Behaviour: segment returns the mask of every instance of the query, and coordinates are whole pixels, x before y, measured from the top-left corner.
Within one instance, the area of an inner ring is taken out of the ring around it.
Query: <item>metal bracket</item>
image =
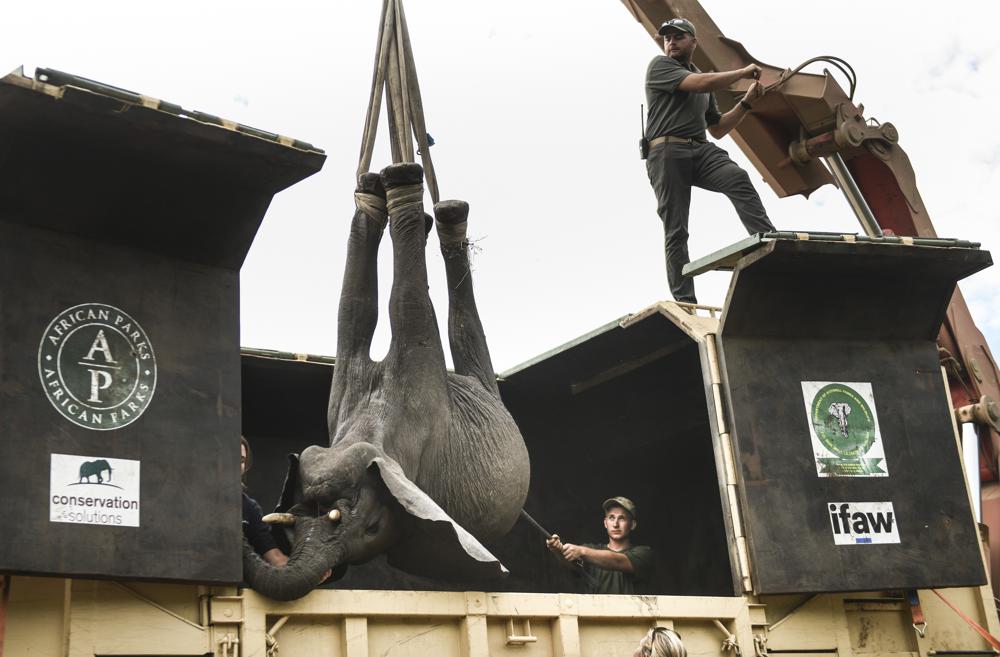
[[[514,621],[513,617],[507,620],[507,632],[506,645],[510,646],[513,645],[523,646],[529,643],[534,643],[538,640],[536,636],[532,635],[530,621],[528,618],[523,619],[524,625],[523,634],[515,634]]]
[[[826,157],[846,150],[864,147],[883,160],[888,154],[887,146],[897,144],[899,137],[898,131],[892,123],[885,123],[873,125],[866,123],[860,112],[852,112],[849,116],[847,108],[842,104],[836,108],[836,129],[816,136],[807,138],[803,130],[800,139],[789,144],[787,161],[802,166],[817,157]]]
[[[956,420],[959,424],[968,423],[973,423],[985,425],[995,430],[1000,431],[1000,404],[998,404],[987,395],[983,395],[978,403],[961,407],[955,411]]]

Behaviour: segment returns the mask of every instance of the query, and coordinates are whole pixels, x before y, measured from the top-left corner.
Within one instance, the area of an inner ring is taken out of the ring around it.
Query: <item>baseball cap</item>
[[[664,22],[660,27],[658,31],[658,35],[664,35],[667,29],[672,28],[689,33],[693,36],[696,36],[695,28],[691,22],[686,19],[680,18],[676,18]]]
[[[637,520],[636,505],[629,499],[622,496],[618,496],[607,499],[603,502],[602,507],[605,512],[610,508],[616,506],[623,508],[630,514],[633,520]]]

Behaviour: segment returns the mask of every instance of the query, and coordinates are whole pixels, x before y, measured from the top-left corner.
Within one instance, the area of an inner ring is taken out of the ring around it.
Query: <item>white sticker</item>
[[[889,477],[871,382],[802,381],[801,384],[814,457],[818,477]]]
[[[99,525],[140,527],[140,461],[102,457],[52,454],[50,476],[50,521]]]
[[[834,541],[836,545],[881,544],[900,543],[897,520],[891,502],[829,502],[827,507],[831,522]]]

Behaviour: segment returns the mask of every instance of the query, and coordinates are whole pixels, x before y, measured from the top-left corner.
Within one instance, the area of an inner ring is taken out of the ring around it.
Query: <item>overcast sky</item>
[[[502,371],[621,316],[669,296],[663,264],[662,231],[637,144],[645,67],[658,50],[619,0],[405,0],[442,197],[470,201],[470,236],[478,241],[474,275],[479,306],[497,369]],[[329,154],[323,171],[276,196],[242,270],[242,345],[327,355],[335,354],[335,322],[361,132],[367,103],[381,0],[282,2],[51,2],[37,0],[4,7],[5,34],[0,44],[0,69],[42,66],[63,70],[313,143]],[[1000,243],[1000,140],[993,117],[1000,109],[1000,42],[994,34],[1000,13],[995,2],[848,2],[837,5],[799,0],[702,2],[726,35],[743,43],[755,58],[789,68],[815,55],[832,54],[848,60],[859,74],[856,100],[864,104],[867,116],[894,123],[916,172],[919,189],[939,235],[976,240],[995,251]],[[720,143],[749,171],[777,228],[853,232],[860,230],[840,191],[827,187],[806,198],[777,199],[729,138]],[[691,255],[697,258],[745,236],[731,206],[723,197],[695,190],[691,212]],[[992,268],[961,284],[977,321],[995,349],[1000,349],[1000,270]],[[434,237],[427,248],[432,292],[439,319],[447,316],[443,268]],[[700,302],[721,304],[730,275],[711,272],[696,281]],[[372,355],[379,358],[389,343],[385,313]],[[382,308],[388,298],[389,252],[382,248]],[[372,165],[376,170],[389,162],[388,146],[381,142]]]

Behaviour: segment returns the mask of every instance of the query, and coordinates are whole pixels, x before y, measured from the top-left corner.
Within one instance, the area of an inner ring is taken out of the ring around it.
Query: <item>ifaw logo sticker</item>
[[[105,304],[87,303],[68,308],[55,317],[44,332],[38,354],[39,375],[47,397],[57,411],[76,425],[89,429],[100,430],[119,429],[135,421],[149,405],[155,389],[156,379],[156,364],[153,349],[148,337],[139,324],[122,310]]]

